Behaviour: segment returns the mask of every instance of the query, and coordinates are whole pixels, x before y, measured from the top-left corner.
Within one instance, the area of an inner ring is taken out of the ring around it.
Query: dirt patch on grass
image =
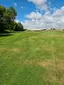
[[[58,69],[63,69],[64,71],[64,60],[56,59],[56,65]]]
[[[41,61],[36,63],[41,66],[46,67],[50,65],[52,65],[52,64],[51,60],[44,60],[46,61]]]
[[[45,81],[47,78],[47,81],[52,82],[57,82],[58,84],[59,85],[64,85],[64,60],[56,59],[55,63],[54,61],[51,67],[47,67],[46,69],[45,76],[44,75]]]
[[[46,60],[40,61],[36,60],[38,61],[34,60],[27,60],[23,63],[25,64],[28,65],[26,64],[38,65],[44,67],[49,67],[47,66],[52,65],[52,60]]]
[[[47,45],[43,45],[40,47],[41,51],[52,52],[54,52],[53,46],[51,45],[49,45],[45,46]]]
[[[24,64],[29,65],[36,65],[46,68],[46,70],[43,76],[44,76],[44,79],[49,82],[55,82],[59,84],[60,85],[64,85],[64,60],[56,59],[56,62],[53,61],[55,60],[50,59],[49,60],[45,60],[41,61],[43,60],[40,61],[36,60],[38,61],[34,60],[26,60],[24,63]]]

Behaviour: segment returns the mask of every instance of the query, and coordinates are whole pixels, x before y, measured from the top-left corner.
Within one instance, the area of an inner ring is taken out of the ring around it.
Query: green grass
[[[0,39],[0,85],[64,85],[64,32],[62,31],[43,31],[39,32],[33,31],[24,31],[26,32],[15,33],[9,36],[1,36]]]

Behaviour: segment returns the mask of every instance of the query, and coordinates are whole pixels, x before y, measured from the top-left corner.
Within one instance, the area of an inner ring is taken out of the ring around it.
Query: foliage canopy
[[[15,21],[17,14],[16,10],[12,7],[6,8],[4,6],[0,5],[0,33],[7,31],[5,30],[9,30],[12,31],[10,30],[19,31],[23,31],[24,29],[23,30],[23,25],[20,23],[16,23]]]

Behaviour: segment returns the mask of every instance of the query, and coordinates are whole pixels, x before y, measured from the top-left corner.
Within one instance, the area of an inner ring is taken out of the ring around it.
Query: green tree
[[[11,7],[8,9],[10,13],[10,17],[12,21],[14,21],[17,15],[17,14],[16,10],[12,7]]]
[[[14,21],[17,15],[17,14],[16,10],[12,7],[11,7],[7,9],[5,13],[6,20],[8,24],[8,28],[11,30],[13,30],[13,25],[15,22]]]
[[[16,31],[24,31],[23,25],[19,22],[20,23],[16,23],[15,30]]]
[[[6,9],[4,6],[0,6],[0,32],[3,32],[4,30],[5,25],[6,21],[5,17],[4,16]]]
[[[5,6],[0,6],[0,32],[3,32],[7,29],[11,30],[13,27],[12,22],[13,24],[16,17],[17,13],[15,9],[13,7],[7,8],[3,7]]]
[[[6,8],[5,7],[0,5],[0,33],[4,32],[6,30],[11,30],[20,31],[24,31],[23,25],[19,22],[20,23],[16,23],[15,21],[17,14],[16,10],[12,7]]]

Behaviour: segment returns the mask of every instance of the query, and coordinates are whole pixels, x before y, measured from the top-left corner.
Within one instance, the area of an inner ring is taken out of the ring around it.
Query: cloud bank
[[[64,27],[64,6],[60,7],[62,8],[57,9],[53,10],[52,8],[50,8],[49,4],[50,5],[51,4],[49,1],[50,4],[47,3],[49,2],[47,0],[29,0],[27,1],[32,3],[35,4],[36,8],[40,10],[41,10],[41,12],[37,11],[36,12],[34,11],[24,16],[30,20],[26,20],[23,22],[21,23],[23,24],[25,29],[35,30],[33,29],[37,30],[36,29],[38,30],[41,29],[45,29],[46,28],[47,29],[52,28],[63,29]],[[43,9],[45,11],[43,15],[42,13]],[[49,9],[52,9],[53,11],[51,14],[51,10]]]

